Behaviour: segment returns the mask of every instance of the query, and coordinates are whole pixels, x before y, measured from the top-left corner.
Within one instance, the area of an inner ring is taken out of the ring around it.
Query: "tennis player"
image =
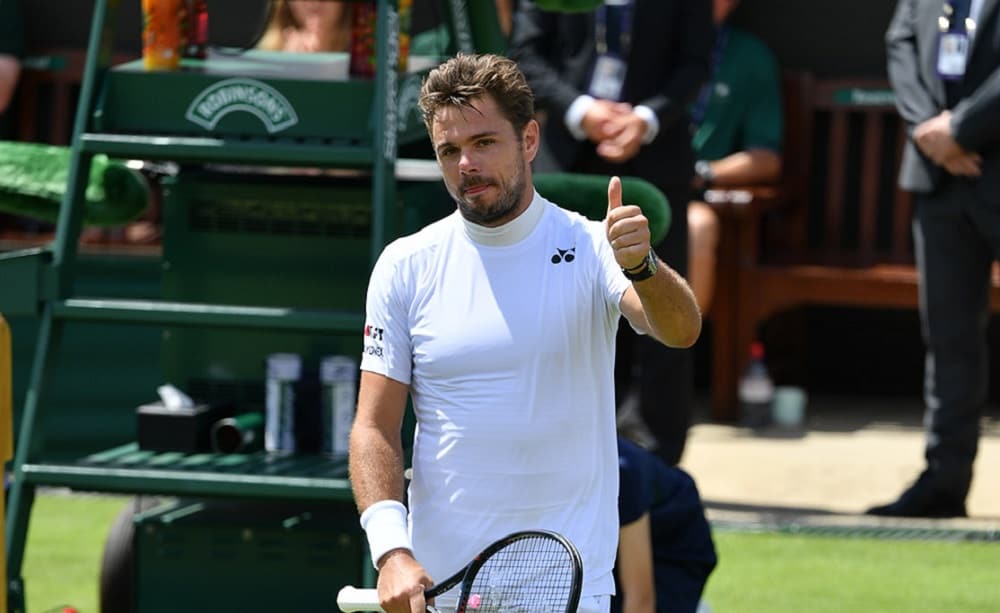
[[[375,265],[368,288],[359,399],[350,445],[350,479],[376,567],[380,603],[387,612],[424,612],[423,589],[461,569],[485,545],[518,529],[547,529],[565,535],[581,552],[585,575],[579,612],[609,611],[618,531],[618,472],[613,375],[615,335],[622,314],[635,329],[673,347],[689,347],[700,334],[701,318],[689,285],[651,252],[648,223],[639,207],[622,205],[620,179],[609,180],[607,218],[595,223],[542,198],[533,188],[531,165],[540,144],[532,94],[515,62],[495,55],[459,55],[430,72],[423,85],[419,102],[447,188],[458,207],[453,214],[387,246]],[[404,505],[402,424],[409,394],[417,418],[408,509]]]

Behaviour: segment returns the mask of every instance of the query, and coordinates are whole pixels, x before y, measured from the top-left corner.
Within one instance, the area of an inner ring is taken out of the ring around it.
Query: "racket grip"
[[[340,610],[344,613],[362,611],[382,611],[379,602],[377,589],[371,589],[359,588],[351,586],[345,586],[339,592],[337,596],[337,604]]]

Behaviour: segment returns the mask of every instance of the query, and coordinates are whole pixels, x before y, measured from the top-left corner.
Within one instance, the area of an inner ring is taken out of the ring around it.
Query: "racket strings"
[[[477,613],[566,613],[574,586],[575,565],[572,555],[561,542],[551,538],[532,536],[514,541],[493,553],[480,567],[470,582],[466,576],[466,584],[470,586],[460,611]]]

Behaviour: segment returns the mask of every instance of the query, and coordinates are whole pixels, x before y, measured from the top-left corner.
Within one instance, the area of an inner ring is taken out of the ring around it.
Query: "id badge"
[[[965,73],[970,40],[967,34],[963,32],[942,32],[939,37],[937,68],[938,75],[944,80],[957,80],[962,78]]]
[[[627,67],[625,61],[618,57],[604,54],[597,57],[588,93],[595,98],[617,101],[621,98]]]

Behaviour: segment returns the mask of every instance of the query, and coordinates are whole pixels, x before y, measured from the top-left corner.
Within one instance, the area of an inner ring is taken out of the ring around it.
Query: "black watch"
[[[633,282],[642,281],[651,278],[656,274],[658,267],[657,259],[652,247],[641,263],[634,267],[628,269],[622,268],[623,273],[627,279]]]
[[[694,168],[695,173],[702,181],[703,186],[706,188],[711,187],[715,180],[715,175],[712,169],[710,161],[700,160],[695,163]]]

